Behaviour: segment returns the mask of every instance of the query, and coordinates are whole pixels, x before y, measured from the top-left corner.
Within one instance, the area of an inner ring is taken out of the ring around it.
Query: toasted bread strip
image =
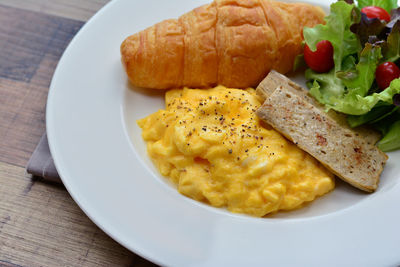
[[[285,86],[289,90],[293,90],[294,93],[296,93],[306,101],[313,105],[320,110],[323,111],[325,110],[324,106],[307,93],[308,91],[285,76],[273,70],[272,70],[262,82],[258,86],[256,90],[258,95],[264,100],[279,86]],[[361,126],[354,128],[349,127],[345,115],[338,113],[331,109],[327,114],[327,115],[337,122],[342,127],[349,129],[358,133],[362,136],[367,139],[370,144],[375,144],[379,141],[381,137],[380,133],[368,127]]]
[[[258,116],[315,158],[341,179],[362,190],[369,192],[375,191],[379,182],[379,177],[387,160],[386,154],[381,151],[358,133],[342,126],[333,119],[310,102],[306,95],[301,96],[292,89],[287,90],[288,86],[280,86],[268,96],[264,103],[257,111]]]

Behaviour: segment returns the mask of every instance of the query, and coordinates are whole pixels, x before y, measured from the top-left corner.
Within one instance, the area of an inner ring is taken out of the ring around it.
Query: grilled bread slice
[[[285,76],[273,70],[272,70],[262,82],[258,86],[256,90],[258,95],[264,100],[279,86],[285,86],[287,90],[291,90],[296,93],[306,101],[325,113],[337,123],[344,128],[349,129],[357,133],[366,138],[368,143],[372,144],[376,144],[381,138],[381,134],[371,128],[362,126],[354,128],[349,127],[345,115],[335,112],[333,109],[326,113],[324,106],[307,93],[308,91]]]
[[[387,160],[387,155],[381,151],[366,138],[348,128],[343,126],[314,104],[311,98],[288,85],[283,85],[275,89],[266,99],[264,103],[257,111],[258,116],[320,162],[337,176],[352,185],[366,192],[372,192],[377,189],[380,175]]]

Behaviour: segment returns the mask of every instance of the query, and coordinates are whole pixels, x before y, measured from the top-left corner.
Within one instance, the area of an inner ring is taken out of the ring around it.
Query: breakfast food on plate
[[[129,37],[122,43],[121,48],[122,61],[128,76],[133,85],[148,88],[163,89],[188,87],[193,88],[207,88],[221,84],[228,87],[242,88],[255,87],[272,68],[284,74],[292,69],[295,57],[302,52],[302,30],[304,26],[312,27],[323,22],[324,13],[320,7],[299,3],[285,3],[269,0],[216,0],[211,3],[197,8],[176,19],[165,20]]]
[[[138,125],[143,129],[142,136],[147,143],[148,153],[161,173],[177,185],[179,192],[196,200],[205,202],[217,207],[224,207],[233,212],[244,213],[260,217],[279,210],[290,210],[300,207],[303,203],[311,201],[317,197],[325,194],[334,188],[334,177],[329,171],[309,155],[287,140],[268,125],[262,125],[255,112],[261,103],[254,89],[239,90],[220,86],[210,89],[177,89],[166,92],[165,101],[166,108],[138,121]]]
[[[168,176],[182,194],[217,207],[224,207],[233,212],[262,216],[281,210],[293,210],[334,189],[334,175],[363,191],[372,192],[377,189],[380,176],[388,158],[375,144],[387,150],[400,148],[400,70],[393,61],[400,61],[397,44],[400,37],[399,9],[383,19],[371,18],[371,9],[363,6],[368,0],[352,5],[350,0],[332,3],[330,15],[326,17],[320,8],[308,4],[284,3],[268,0],[215,0],[210,4],[199,7],[175,19],[166,20],[129,37],[121,45],[122,61],[132,85],[149,88],[170,89],[165,96],[166,108],[138,121],[149,155],[163,176]],[[302,63],[301,56],[309,68],[305,74],[310,91],[306,90],[283,75]],[[367,126],[360,126],[367,122],[374,125],[385,137],[381,140],[381,134]],[[392,1],[379,3],[388,9],[396,4]],[[304,51],[302,47],[303,32],[305,39]],[[358,16],[360,7],[365,14]],[[391,127],[381,124],[388,121]],[[365,29],[373,24],[377,27]],[[257,90],[247,88],[257,86]]]
[[[292,141],[300,148],[309,153],[340,178],[358,188],[368,192],[373,192],[378,186],[380,175],[387,160],[387,156],[374,145],[371,140],[339,123],[321,109],[321,106],[308,96],[305,90],[298,86],[293,87],[287,83],[279,86],[273,91],[259,88],[260,94],[265,96],[265,102],[257,111],[258,116]],[[331,115],[335,112],[331,110]]]

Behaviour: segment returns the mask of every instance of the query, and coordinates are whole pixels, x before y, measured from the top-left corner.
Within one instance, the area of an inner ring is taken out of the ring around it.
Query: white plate
[[[145,146],[135,121],[163,107],[163,93],[130,87],[121,65],[119,47],[124,38],[163,19],[176,17],[193,8],[207,2],[207,0],[150,0],[144,1],[118,0],[110,3],[93,17],[74,38],[62,57],[54,75],[48,99],[47,114],[47,129],[50,146],[57,168],[68,191],[81,208],[99,227],[124,246],[150,260],[163,265],[186,266],[237,266],[246,264],[263,265],[325,265],[373,266],[392,265],[400,263],[400,203],[399,166],[400,153],[391,153],[378,190],[375,194],[365,194],[339,182],[335,191],[302,209],[292,212],[281,213],[270,218],[255,218],[234,214],[196,202],[179,194],[167,180],[160,176],[146,155]],[[306,1],[327,7],[330,1]]]

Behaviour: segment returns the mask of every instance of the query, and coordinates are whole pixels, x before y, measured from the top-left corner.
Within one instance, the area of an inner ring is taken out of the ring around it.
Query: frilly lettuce
[[[330,104],[326,104],[327,109],[333,109],[342,112],[346,114],[355,115],[361,115],[365,114],[375,107],[377,103],[381,101],[385,103],[392,104],[392,100],[394,95],[400,93],[400,80],[397,79],[392,81],[391,85],[385,90],[379,93],[375,93],[366,96],[362,96],[351,91],[345,94],[341,97],[337,97],[332,95],[329,99]],[[320,102],[324,99],[320,91],[319,83],[315,81],[313,86],[309,92]],[[331,89],[334,86],[330,85]]]
[[[317,73],[309,69],[305,72],[306,79],[309,80],[310,92],[320,103],[324,104],[328,110],[331,109],[347,114],[354,115],[361,115],[367,113],[379,102],[391,103],[394,95],[400,93],[400,81],[396,81],[387,89],[379,93],[375,93],[368,95],[375,78],[375,71],[382,57],[381,47],[367,43],[363,49],[359,40],[356,34],[351,32],[350,28],[353,24],[357,23],[360,18],[354,11],[354,4],[348,4],[342,0],[331,5],[331,14],[325,18],[326,24],[324,25],[320,24],[313,28],[304,28],[304,34],[305,40],[312,50],[316,48],[316,44],[322,40],[330,40],[334,49],[334,56],[335,68],[327,73]],[[357,54],[359,59],[356,65],[354,58]]]
[[[385,47],[384,56],[386,59],[386,61],[394,62],[398,60],[400,57],[400,21],[397,21],[394,25],[390,34],[388,35],[387,40]]]
[[[323,40],[329,40],[334,48],[334,57],[335,69],[336,71],[341,70],[342,60],[347,56],[358,52],[360,48],[360,44],[355,34],[350,31],[350,27],[355,21],[356,17],[353,12],[354,5],[347,4],[346,2],[340,1],[331,5],[331,13],[325,18],[326,24],[320,24],[312,28],[305,27],[303,31],[305,41],[312,51],[316,51],[316,44]]]
[[[378,143],[378,146],[381,150],[386,151],[391,151],[395,150],[400,149],[400,120],[398,120],[391,124],[388,129],[382,140]]]

